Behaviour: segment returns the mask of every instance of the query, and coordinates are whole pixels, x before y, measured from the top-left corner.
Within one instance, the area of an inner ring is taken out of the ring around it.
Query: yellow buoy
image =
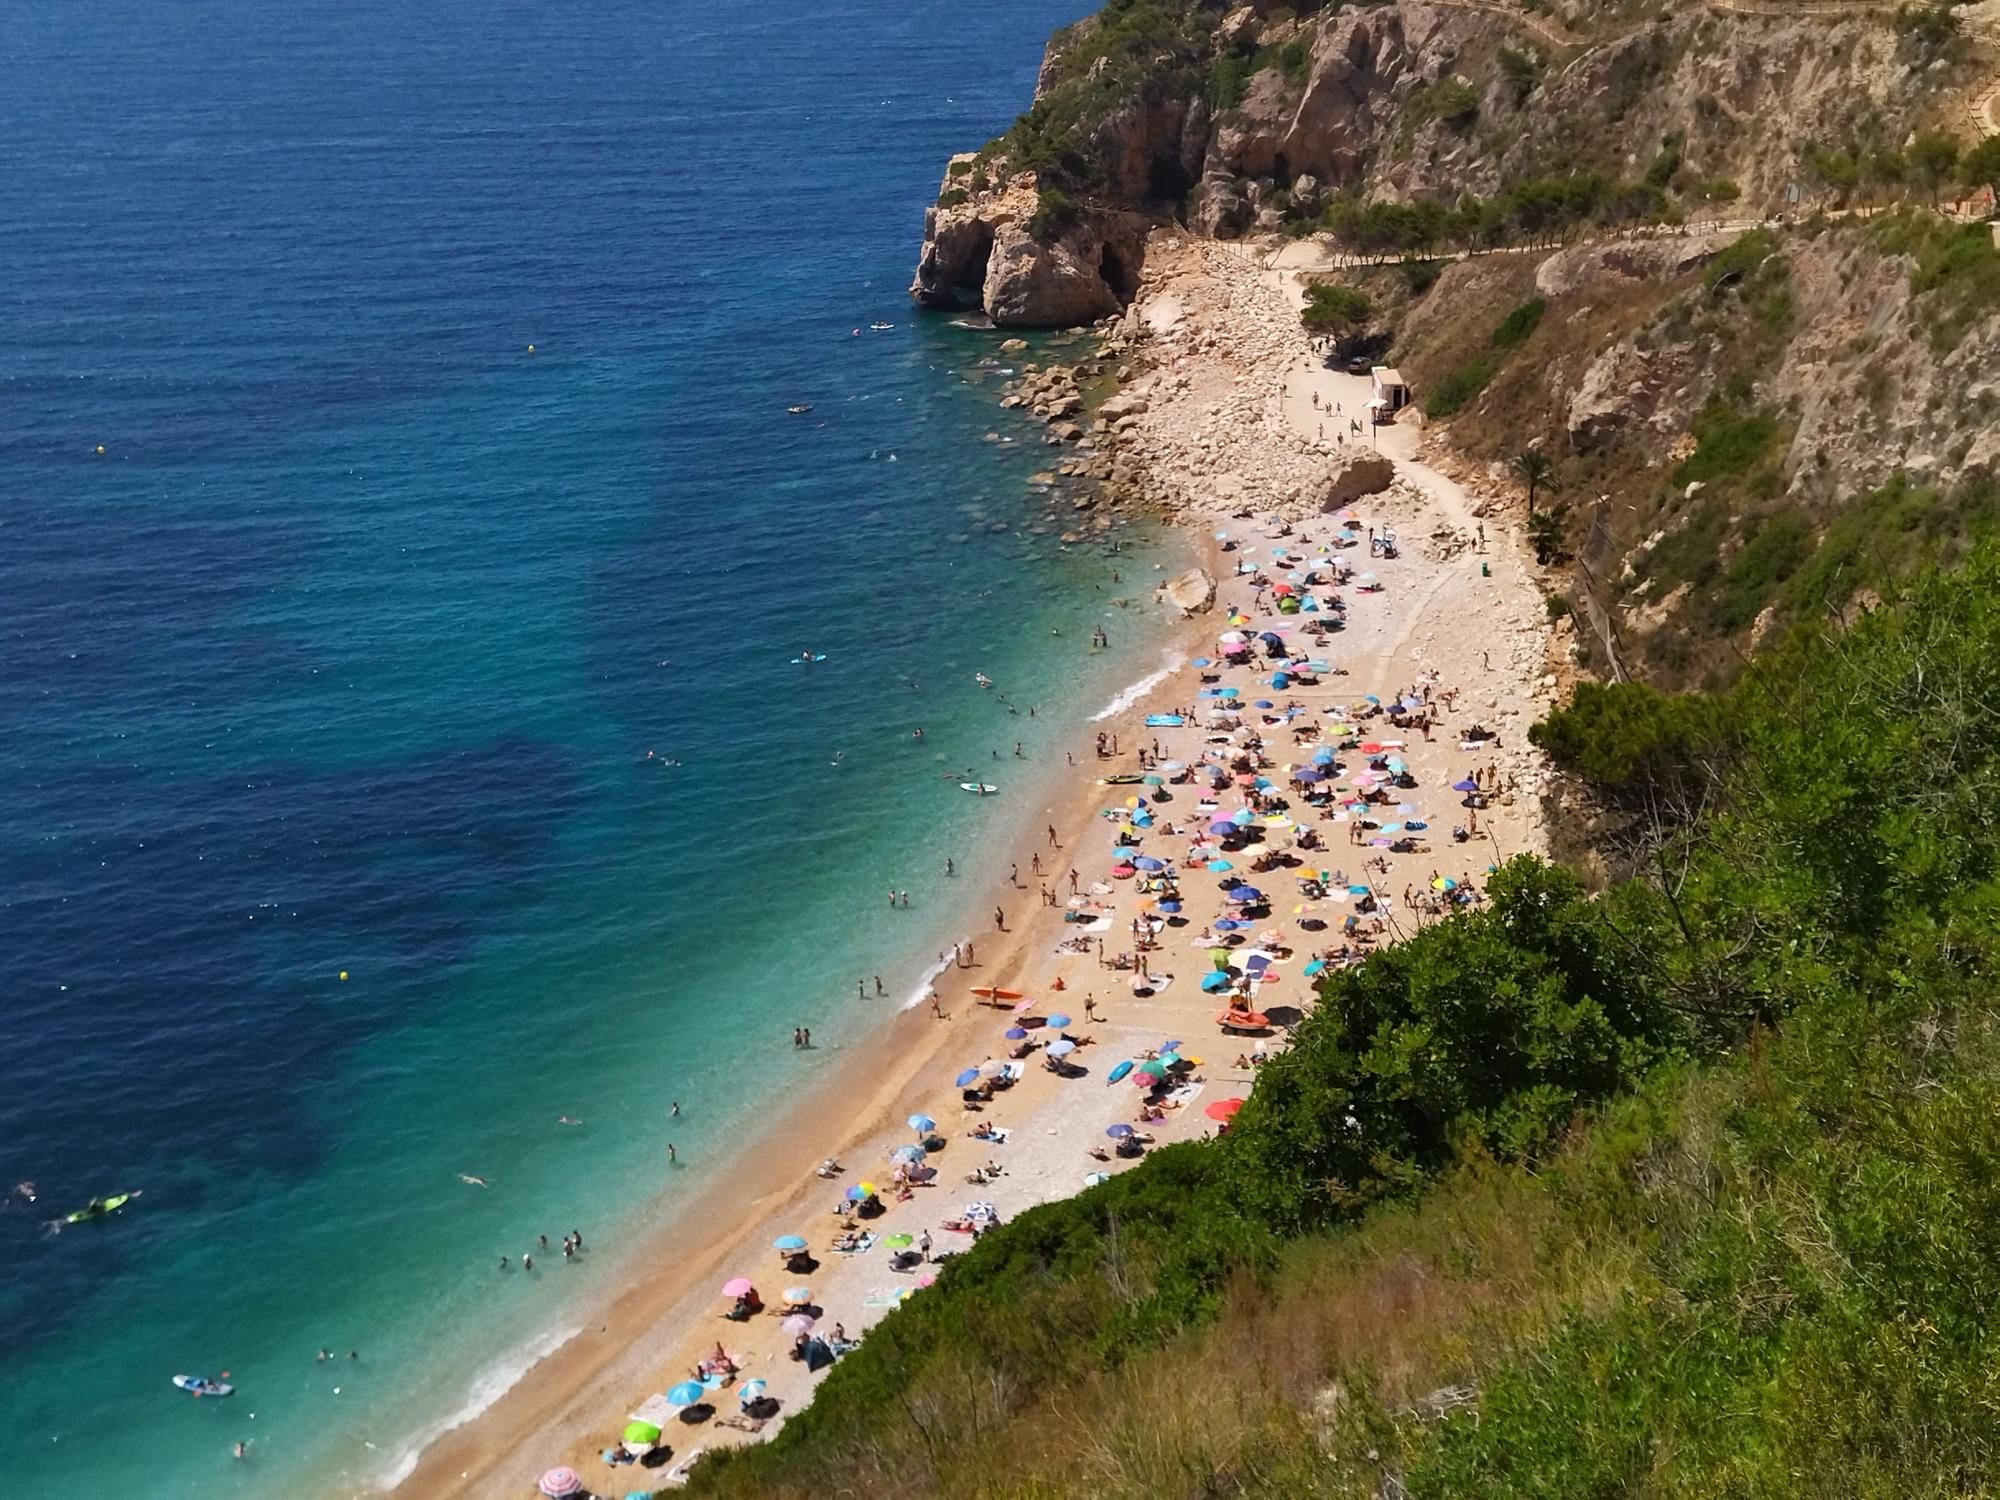
[[[339,972],[339,979],[344,982],[348,979],[348,971],[343,970]]]

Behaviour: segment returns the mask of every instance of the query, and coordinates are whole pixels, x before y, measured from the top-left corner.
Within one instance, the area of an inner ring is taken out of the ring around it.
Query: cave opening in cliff
[[[1099,273],[1105,284],[1111,288],[1121,302],[1129,305],[1138,293],[1139,281],[1136,269],[1115,247],[1107,244],[1103,249],[1100,258]]]

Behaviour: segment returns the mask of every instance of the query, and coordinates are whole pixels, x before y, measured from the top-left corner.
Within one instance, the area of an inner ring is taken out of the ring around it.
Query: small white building
[[[1398,370],[1392,367],[1374,366],[1372,370],[1372,409],[1386,417],[1400,410],[1410,402],[1410,392],[1406,382]]]

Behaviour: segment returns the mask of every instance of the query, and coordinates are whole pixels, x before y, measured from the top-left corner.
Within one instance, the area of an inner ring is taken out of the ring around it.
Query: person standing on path
[[[994,915],[997,929],[1003,933],[1007,931],[1005,914],[1003,909],[996,907]]]

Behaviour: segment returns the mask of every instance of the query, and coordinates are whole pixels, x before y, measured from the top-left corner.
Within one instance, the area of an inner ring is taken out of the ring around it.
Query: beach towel
[[[663,1477],[665,1483],[672,1487],[683,1487],[689,1482],[691,1470],[706,1449],[697,1448],[685,1455],[667,1470]]]
[[[866,1293],[863,1303],[864,1309],[880,1310],[895,1307],[900,1300],[899,1289],[881,1289],[877,1288]]]
[[[867,1231],[857,1244],[847,1248],[838,1250],[837,1253],[848,1254],[858,1254],[865,1253],[873,1247],[877,1237],[873,1231]]]

